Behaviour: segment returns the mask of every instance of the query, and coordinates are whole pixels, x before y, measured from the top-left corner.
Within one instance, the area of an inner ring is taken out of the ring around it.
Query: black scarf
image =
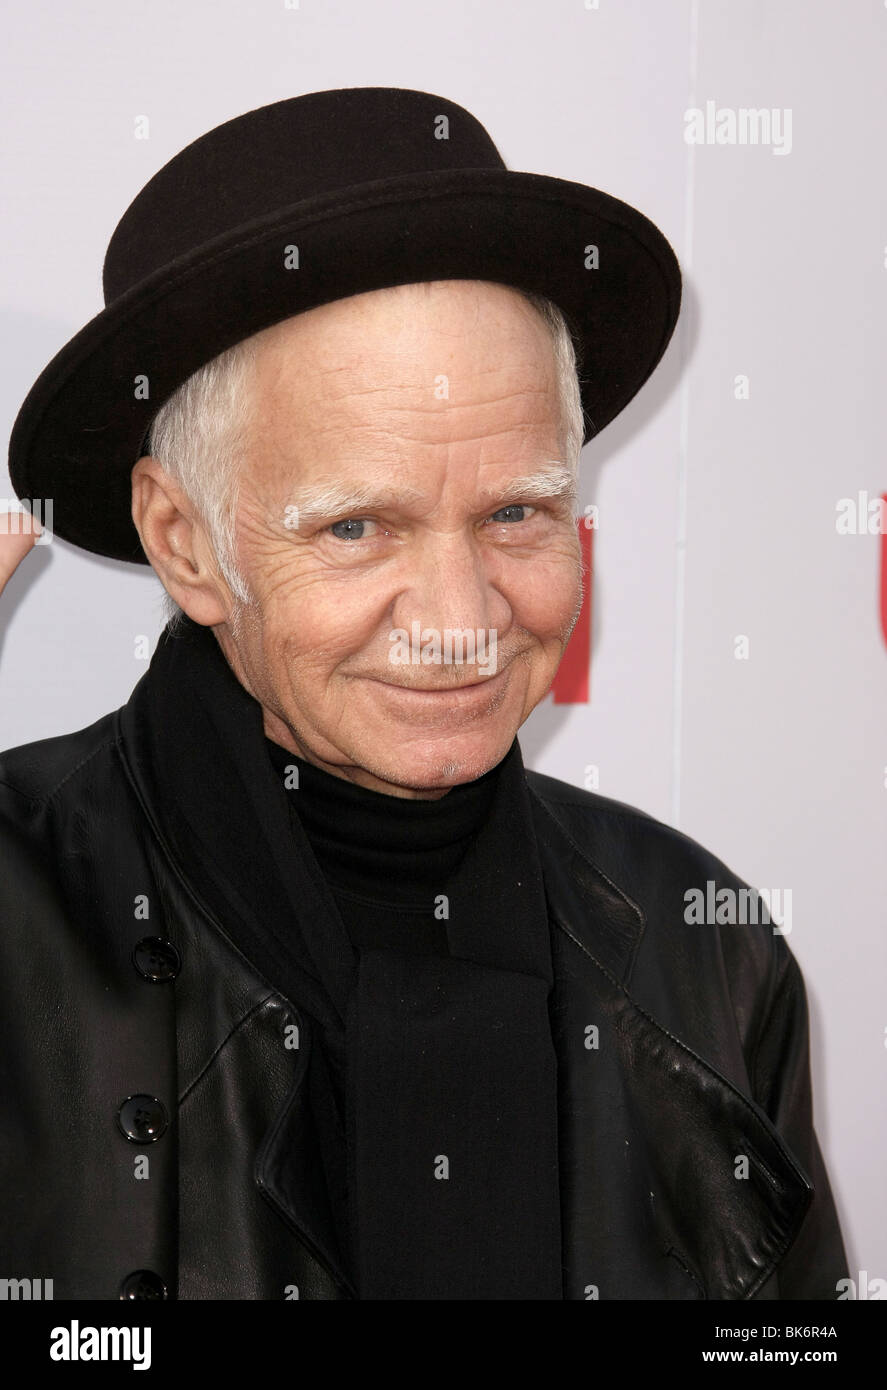
[[[342,1248],[360,1299],[562,1299],[557,1137],[557,1072],[548,1014],[552,978],[548,916],[523,767],[516,739],[500,768],[492,811],[449,883],[440,886],[448,901],[448,957],[353,947],[324,876],[267,752],[261,706],[235,678],[211,630],[187,620],[180,635],[163,632],[136,701],[157,801],[163,809],[162,833],[195,889],[214,907],[236,945],[273,986],[312,1021],[311,1094],[317,1133]]]

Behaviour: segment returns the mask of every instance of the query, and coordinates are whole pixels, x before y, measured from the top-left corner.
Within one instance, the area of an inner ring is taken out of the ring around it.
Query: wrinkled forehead
[[[383,459],[402,465],[407,454],[440,449],[492,459],[499,453],[549,455],[557,451],[562,412],[553,344],[545,323],[516,290],[473,282],[423,284],[357,296],[283,322],[265,335],[255,384],[256,424],[269,465],[277,457],[326,459],[354,450],[364,459]]]
[[[256,364],[268,403],[297,400],[304,410],[314,397],[324,404],[360,404],[372,415],[387,397],[389,406],[413,396],[416,406],[441,411],[468,407],[519,393],[548,393],[556,390],[556,367],[551,330],[518,289],[485,281],[429,281],[395,286],[348,297],[295,315],[256,335]]]

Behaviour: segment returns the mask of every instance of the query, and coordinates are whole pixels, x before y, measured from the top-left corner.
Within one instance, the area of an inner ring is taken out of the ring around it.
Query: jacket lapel
[[[590,861],[539,795],[533,791],[534,817],[552,923],[556,981],[552,1017],[559,1063],[562,1195],[564,1209],[566,1298],[683,1298],[748,1299],[760,1292],[797,1233],[813,1195],[811,1185],[764,1112],[735,1085],[660,1024],[630,994],[627,986],[646,923],[638,905]]]
[[[255,1182],[269,1203],[350,1298],[358,1297],[343,1258],[342,1243],[345,1236],[342,1219],[345,1203],[344,1142],[323,1051],[303,1027],[301,1042],[302,1057],[296,1078],[258,1152],[255,1167]]]

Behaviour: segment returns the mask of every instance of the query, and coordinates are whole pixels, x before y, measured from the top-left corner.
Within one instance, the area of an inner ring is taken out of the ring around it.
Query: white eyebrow
[[[312,522],[332,516],[357,517],[368,511],[392,509],[400,505],[421,505],[426,499],[422,490],[405,486],[382,490],[366,485],[329,484],[297,489],[289,496],[288,507],[295,508],[300,522]],[[484,506],[499,503],[561,498],[575,500],[577,491],[576,478],[565,465],[553,460],[550,467],[511,479],[495,489],[484,489],[481,493]]]
[[[499,488],[482,490],[481,495],[488,504],[501,499],[504,503],[511,499],[523,501],[542,500],[560,498],[575,500],[577,493],[577,481],[571,471],[563,464],[552,461],[551,466],[509,480]]]

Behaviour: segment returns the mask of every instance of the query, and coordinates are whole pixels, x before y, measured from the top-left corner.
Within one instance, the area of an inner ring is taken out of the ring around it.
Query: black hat
[[[578,346],[586,442],[622,410],[649,377],[667,346],[680,311],[680,269],[669,243],[648,219],[626,204],[589,186],[538,174],[508,170],[484,127],[467,110],[436,94],[373,86],[324,91],[276,102],[232,119],[194,141],[156,173],[126,210],[109,243],[103,269],[105,308],[59,351],[34,384],[18,414],[10,441],[9,475],[19,498],[53,499],[53,531],[90,552],[147,564],[132,518],[130,476],[152,420],[166,400],[199,367],[244,338],[303,310],[376,288],[437,279],[486,279],[545,295],[562,309]]]

